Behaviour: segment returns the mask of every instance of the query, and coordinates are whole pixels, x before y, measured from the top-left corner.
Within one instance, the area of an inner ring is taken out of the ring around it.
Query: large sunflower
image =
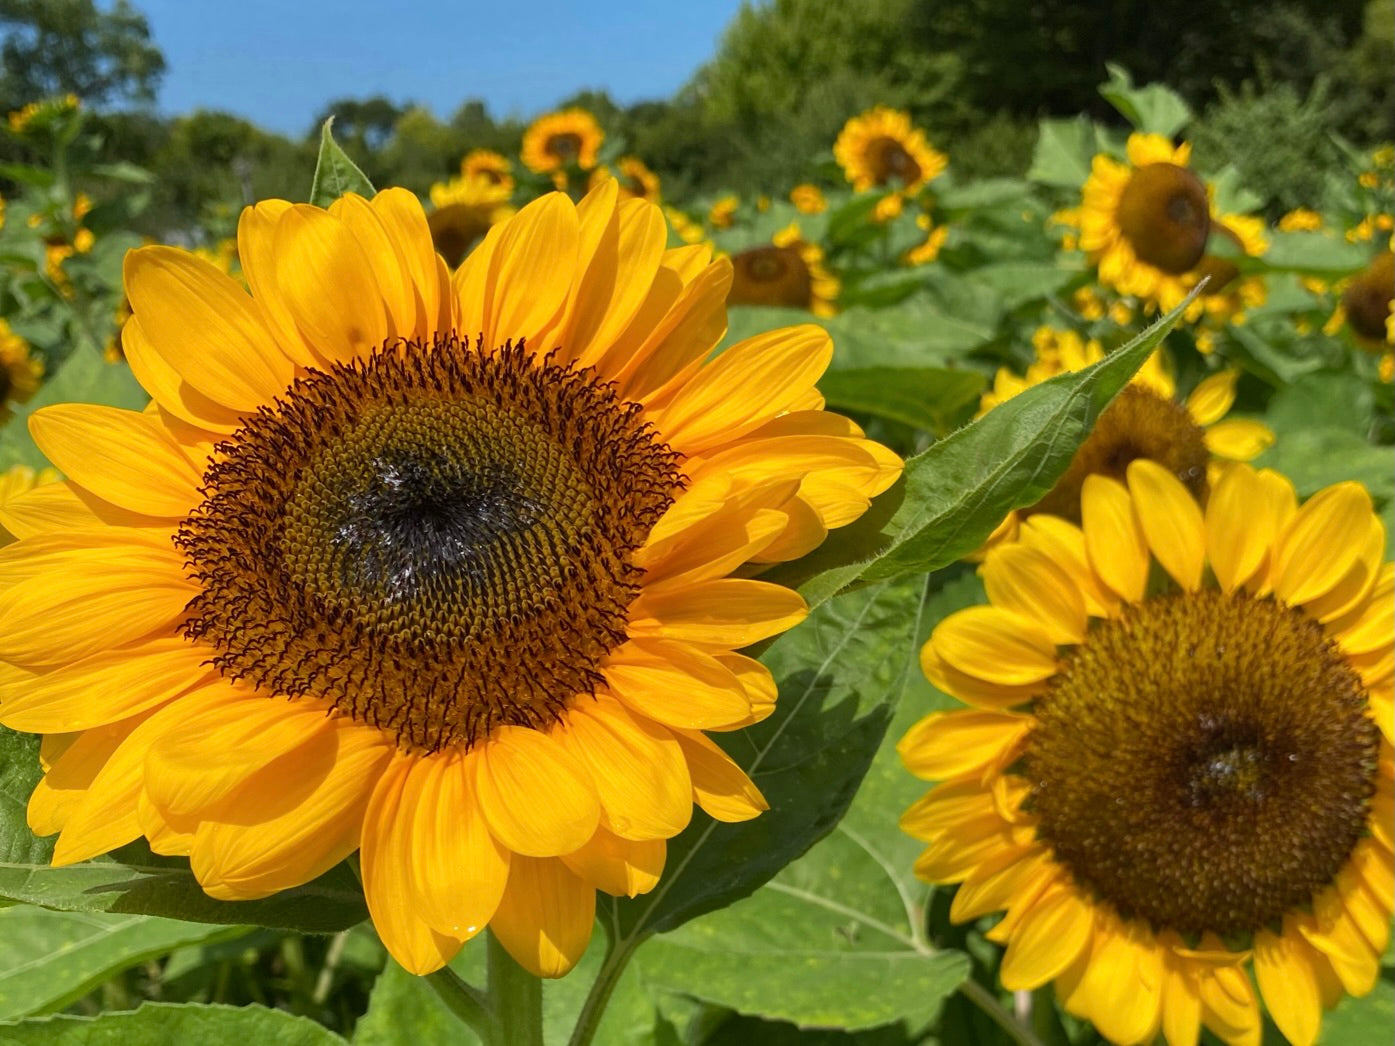
[[[1166,310],[1187,295],[1180,278],[1194,268],[1203,257],[1211,225],[1210,201],[1205,183],[1189,167],[1190,148],[1187,143],[1174,147],[1160,135],[1135,133],[1127,139],[1127,165],[1103,154],[1094,156],[1091,173],[1082,187],[1079,246],[1097,263],[1100,280],[1123,293],[1163,304]]]
[[[836,314],[841,282],[825,268],[823,251],[817,244],[804,240],[796,222],[774,234],[771,244],[745,249],[732,257],[733,277],[729,299],[729,304],[781,306],[806,309],[819,317]]]
[[[911,729],[898,747],[912,773],[941,782],[904,814],[902,828],[930,844],[915,866],[920,878],[959,885],[949,912],[957,922],[1007,910],[987,936],[1007,948],[999,974],[1006,989],[1027,991],[1053,981],[1062,1004],[1118,1043],[1146,1043],[1161,1033],[1172,1046],[1192,1045],[1203,1025],[1229,1044],[1258,1044],[1262,1021],[1250,969],[1272,1020],[1296,1046],[1314,1042],[1325,1009],[1376,984],[1392,911],[1392,623],[1395,570],[1382,560],[1385,534],[1363,487],[1349,482],[1325,489],[1299,508],[1292,486],[1277,474],[1236,465],[1224,475],[1204,512],[1181,483],[1155,462],[1136,461],[1123,483],[1097,475],[1086,482],[1084,530],[1053,516],[1029,520],[1020,543],[991,552],[982,571],[990,602],[942,620],[922,652],[922,665],[934,685],[975,707],[931,714]]]
[[[947,164],[947,157],[929,145],[923,132],[913,127],[907,113],[882,106],[878,106],[847,121],[834,144],[834,157],[857,192],[883,186],[897,187],[908,193],[913,193],[942,172]]]
[[[604,139],[604,133],[590,112],[579,107],[546,114],[534,121],[526,130],[522,140],[521,159],[525,166],[537,173],[564,173],[566,169],[574,166],[587,171],[596,165],[598,151]]]
[[[27,402],[40,387],[43,373],[43,366],[41,361],[31,356],[28,343],[12,330],[4,318],[0,316],[0,424],[9,419],[12,413],[10,404]]]
[[[71,865],[144,835],[157,853],[186,855],[206,892],[224,900],[262,897],[307,881],[359,850],[367,906],[388,949],[410,971],[434,971],[487,924],[523,967],[556,976],[575,964],[590,937],[596,889],[633,896],[657,883],[668,840],[689,823],[694,802],[719,820],[750,819],[765,807],[758,790],[702,731],[735,729],[769,714],[776,693],[767,669],[734,651],[790,627],[806,614],[797,593],[750,577],[750,565],[798,557],[854,517],[900,473],[898,458],[822,407],[814,385],[832,354],[827,333],[808,325],[750,338],[704,363],[723,333],[730,265],[700,246],[669,250],[659,208],[618,198],[612,181],[579,203],[550,193],[492,231],[452,278],[434,251],[421,205],[402,189],[316,207],[268,200],[242,213],[238,245],[250,294],[210,265],[174,248],[146,247],[126,256],[127,358],[155,404],[145,413],[76,404],[37,411],[30,428],[66,480],[18,498],[0,516],[21,539],[0,553],[0,722],[43,735],[45,773],[28,806],[36,833],[59,833],[53,861]]]

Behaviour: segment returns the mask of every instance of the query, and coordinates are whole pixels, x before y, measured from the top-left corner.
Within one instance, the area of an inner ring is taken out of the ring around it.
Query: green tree
[[[125,0],[119,0],[107,11],[99,10],[92,0],[0,0],[0,60],[0,111],[15,109],[34,99],[73,92],[92,107],[118,103],[144,105],[152,103],[166,64],[160,50],[151,42],[148,20]]]

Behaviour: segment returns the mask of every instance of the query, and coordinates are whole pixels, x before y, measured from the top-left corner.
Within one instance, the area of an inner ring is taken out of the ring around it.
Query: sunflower
[[[1367,267],[1345,283],[1338,306],[1327,326],[1328,332],[1337,332],[1344,324],[1352,333],[1359,345],[1373,351],[1387,351],[1395,339],[1392,335],[1392,310],[1395,306],[1395,256],[1390,249],[1377,254]]]
[[[1135,133],[1127,141],[1127,165],[1103,154],[1094,156],[1091,173],[1082,187],[1079,245],[1097,265],[1100,280],[1124,293],[1172,307],[1187,295],[1179,278],[1193,269],[1203,257],[1211,225],[1210,202],[1206,185],[1188,166],[1190,147],[1186,144],[1175,147],[1159,135]]]
[[[31,357],[29,344],[12,330],[4,318],[0,316],[0,424],[12,416],[11,404],[27,402],[40,387],[44,366],[39,360]]]
[[[1225,418],[1234,402],[1238,371],[1220,370],[1203,379],[1182,402],[1178,402],[1176,385],[1167,355],[1160,348],[1099,416],[1089,437],[1081,444],[1065,474],[1034,507],[1009,514],[989,538],[988,547],[1016,538],[1024,516],[1044,512],[1080,522],[1082,488],[1088,476],[1099,473],[1121,481],[1130,463],[1139,458],[1160,462],[1198,497],[1205,499],[1211,480],[1227,462],[1252,460],[1273,442],[1273,433],[1257,420]],[[981,397],[979,416],[1026,389],[1059,374],[1078,371],[1104,358],[1106,352],[1097,340],[1086,341],[1074,331],[1042,327],[1033,336],[1036,357],[1023,376],[1000,367],[991,386]]]
[[[1318,212],[1305,208],[1297,208],[1284,214],[1278,222],[1278,229],[1283,232],[1306,231],[1318,231],[1322,229],[1324,223],[1322,215]]]
[[[460,167],[460,177],[466,180],[481,180],[489,184],[501,187],[511,193],[515,184],[512,172],[512,163],[504,156],[494,151],[485,149],[474,149],[462,159]]]
[[[592,114],[582,108],[571,108],[541,116],[529,126],[523,135],[521,157],[523,164],[534,172],[564,174],[567,169],[574,166],[586,172],[596,165],[598,151],[604,138],[604,134]]]
[[[766,668],[734,651],[789,628],[806,614],[795,591],[749,577],[753,565],[796,558],[860,514],[901,472],[898,458],[822,407],[814,384],[832,355],[828,334],[811,324],[750,338],[706,361],[723,334],[731,263],[698,246],[667,250],[660,209],[618,196],[611,181],[577,204],[552,192],[493,230],[450,278],[415,196],[398,188],[320,208],[270,200],[243,211],[237,240],[250,295],[212,266],[172,247],[145,247],[126,255],[127,357],[155,404],[144,413],[73,404],[34,414],[34,438],[68,480],[15,499],[0,518],[21,539],[0,554],[0,723],[44,735],[45,776],[29,802],[29,823],[38,834],[59,833],[53,861],[67,866],[145,836],[156,853],[188,856],[196,879],[217,899],[259,898],[309,881],[359,849],[367,907],[388,950],[410,971],[437,970],[486,924],[520,964],[539,976],[560,976],[577,961],[591,935],[596,889],[632,896],[656,885],[668,840],[688,825],[694,802],[721,821],[753,818],[766,806],[755,786],[703,731],[737,729],[770,713],[776,690]]]
[[[462,177],[431,185],[429,196],[433,209],[427,219],[434,247],[452,269],[458,265],[469,251],[495,225],[511,216],[515,212],[509,203],[512,187],[512,179],[507,186],[481,177]]]
[[[622,198],[638,198],[657,204],[660,200],[660,181],[657,175],[636,157],[623,157],[617,163],[617,172],[612,172],[609,167],[603,166],[596,168],[589,181],[589,188],[594,190],[602,179],[612,177],[616,178]]]
[[[734,195],[728,194],[717,199],[711,206],[708,213],[707,220],[714,228],[721,229],[729,228],[734,222],[735,216],[739,208],[739,199]]]
[[[818,316],[829,316],[837,313],[836,300],[840,291],[840,282],[823,267],[823,250],[817,245],[804,240],[796,222],[775,233],[770,245],[758,246],[741,251],[732,257],[733,277],[728,303],[735,305],[764,305],[806,309]]]
[[[1229,1044],[1259,1043],[1261,1018],[1251,970],[1270,1016],[1294,1046],[1315,1041],[1325,1009],[1376,984],[1392,911],[1392,623],[1395,570],[1382,560],[1385,534],[1365,490],[1354,482],[1328,487],[1301,507],[1284,477],[1238,464],[1225,473],[1204,512],[1178,480],[1154,461],[1132,463],[1124,483],[1099,475],[1087,481],[1083,529],[1053,516],[1029,520],[1020,543],[991,552],[982,570],[990,604],[943,619],[922,651],[922,666],[935,686],[975,707],[932,714],[915,725],[898,745],[905,764],[918,776],[942,782],[904,813],[902,829],[930,844],[915,865],[918,877],[959,886],[949,913],[960,922],[1007,910],[986,936],[1006,946],[999,977],[1009,990],[1030,990],[1052,982],[1066,1010],[1089,1020],[1114,1043],[1195,1044],[1202,1025]]]
[[[1205,277],[1208,281],[1203,291],[1188,307],[1184,315],[1189,320],[1204,320],[1204,327],[1196,332],[1196,345],[1205,355],[1212,351],[1215,332],[1229,325],[1245,323],[1247,310],[1263,304],[1267,299],[1267,288],[1263,277],[1241,274],[1240,269],[1228,254],[1212,253],[1209,248],[1194,269],[1181,278],[1181,288],[1188,293]],[[1268,248],[1264,221],[1257,217],[1234,214],[1213,215],[1208,245],[1222,239],[1228,243],[1230,253],[1237,252],[1249,257],[1260,257]],[[1162,307],[1170,310],[1176,303],[1165,298]]]
[[[907,113],[882,106],[878,106],[846,121],[834,145],[834,156],[856,191],[882,186],[900,187],[905,193],[913,193],[942,172],[947,164],[947,158],[928,144],[923,132],[913,127]]]
[[[902,259],[907,266],[915,266],[936,261],[948,234],[948,226],[934,226],[929,214],[921,214],[916,217],[917,226],[926,232],[926,239],[921,243],[907,250]]]
[[[790,201],[800,213],[811,215],[822,213],[827,209],[827,201],[822,191],[818,186],[808,183],[804,183],[794,187],[789,194]]]

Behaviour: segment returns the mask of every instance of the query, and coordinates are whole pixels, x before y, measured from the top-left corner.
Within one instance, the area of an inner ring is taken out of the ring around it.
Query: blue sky
[[[718,38],[739,7],[741,0],[626,0],[622,3],[582,4],[550,0],[507,0],[489,3],[437,0],[396,5],[353,0],[242,0],[232,3],[206,3],[199,0],[135,0],[168,64],[158,100],[161,113],[178,114],[203,106],[237,113],[268,129],[299,136],[309,130],[316,112],[333,97],[385,95],[398,102],[416,101],[446,119],[466,97],[483,98],[496,118],[512,114],[530,118],[580,88],[606,89],[620,103],[667,97],[714,53]]]

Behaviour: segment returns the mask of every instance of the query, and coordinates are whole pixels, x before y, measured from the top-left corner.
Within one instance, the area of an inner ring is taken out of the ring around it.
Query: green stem
[[[976,981],[966,979],[957,990],[996,1024],[1019,1046],[1044,1046],[1043,1042],[1029,1029],[1020,1023],[1004,1009],[996,997]]]
[[[493,1044],[500,1030],[484,995],[463,980],[447,966],[425,977],[426,982],[456,1017],[472,1029],[482,1042]]]
[[[590,1046],[598,1030],[601,1019],[609,1000],[641,939],[628,939],[618,946],[611,940],[601,967],[588,993],[569,1041],[569,1046]]]
[[[543,1046],[542,1013],[542,981],[517,964],[493,933],[487,934],[487,962],[489,999],[496,1019],[497,1038],[490,1041],[497,1046]]]

